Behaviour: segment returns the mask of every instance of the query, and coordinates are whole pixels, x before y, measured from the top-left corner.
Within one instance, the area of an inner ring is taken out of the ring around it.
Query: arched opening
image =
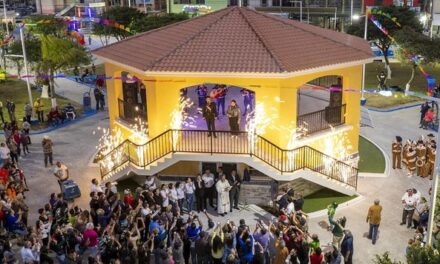
[[[131,124],[140,122],[147,122],[147,97],[146,88],[142,81],[127,72],[121,72],[122,91],[121,96],[118,100],[119,118]]]
[[[304,126],[308,131],[308,133],[314,133],[336,126],[343,124],[345,120],[344,116],[345,112],[345,106],[343,100],[343,81],[342,76],[333,75],[329,76],[324,76],[310,81],[298,89],[297,94],[297,126]]]
[[[180,90],[181,101],[185,103],[184,109],[186,117],[187,116],[184,122],[182,122],[182,129],[196,130],[208,130],[206,116],[203,114],[207,115],[206,108],[206,98],[209,97],[215,106],[215,110],[216,116],[214,124],[217,131],[231,131],[231,126],[232,118],[237,117],[238,121],[238,129],[241,131],[245,131],[247,115],[252,112],[255,106],[255,93],[248,89],[235,86],[230,86],[223,84],[201,84],[199,85],[187,87]],[[229,108],[234,100],[238,108],[238,117],[237,115],[237,111],[233,111]]]

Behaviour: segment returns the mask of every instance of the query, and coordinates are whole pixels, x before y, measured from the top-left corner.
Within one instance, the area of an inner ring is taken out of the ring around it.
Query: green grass
[[[359,157],[360,157],[358,166],[359,172],[378,173],[383,173],[385,170],[385,158],[381,150],[377,148],[374,144],[362,137],[359,137]]]
[[[411,67],[403,65],[397,62],[395,63],[390,63],[392,74],[392,78],[386,81],[387,87],[397,85],[404,89],[406,84],[410,78],[411,74]],[[366,75],[365,86],[369,89],[376,89],[378,84],[377,78],[376,76],[382,71],[386,72],[383,63],[374,62],[366,65]],[[427,82],[421,71],[417,68],[415,72],[414,80],[411,82],[411,91],[426,92],[427,88]],[[428,66],[423,66],[426,72],[427,72],[435,78],[440,80],[440,65]]]
[[[419,98],[410,96],[406,96],[402,93],[397,93],[390,97],[386,97],[376,94],[366,94],[365,96],[367,100],[366,106],[380,108],[387,108],[416,102],[424,100]],[[403,65],[400,63],[391,63],[390,65],[392,72],[392,79],[386,81],[387,87],[394,86],[398,86],[404,89],[411,75],[411,67]],[[374,62],[366,65],[366,75],[365,86],[369,89],[377,89],[378,82],[377,80],[377,76],[381,71],[385,71],[384,64],[382,63]],[[427,89],[427,83],[425,78],[419,69],[417,68],[415,72],[414,80],[412,81],[410,90],[425,93]],[[424,66],[425,71],[440,80],[440,65],[434,66]]]
[[[348,196],[337,192],[330,189],[323,189],[319,191],[304,197],[305,202],[304,203],[303,212],[309,213],[321,210],[326,209],[328,205],[334,202],[338,203],[338,204],[346,202],[357,197],[356,195],[352,196]]]
[[[24,116],[24,106],[28,99],[27,86],[25,81],[14,79],[10,79],[0,84],[0,99],[3,104],[3,112],[5,120],[9,122],[9,117],[7,113],[6,106],[6,100],[11,99],[15,103],[16,107],[16,118],[18,122],[19,127],[21,127],[22,120]],[[82,106],[74,102],[62,97],[57,96],[57,103],[60,109],[61,108],[68,104],[66,103],[71,103],[77,109],[78,116],[82,114]],[[45,115],[49,113],[51,106],[50,99],[42,99],[45,105],[44,110]],[[41,96],[41,92],[39,92],[32,88],[32,95],[34,101]],[[44,123],[32,127],[32,130],[36,130],[45,128],[48,124]]]

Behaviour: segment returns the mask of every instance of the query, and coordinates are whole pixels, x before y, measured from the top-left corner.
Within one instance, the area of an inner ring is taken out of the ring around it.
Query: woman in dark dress
[[[200,174],[198,174],[195,183],[195,193],[196,199],[197,209],[199,213],[205,209],[206,209],[206,201],[204,198],[205,186]]]

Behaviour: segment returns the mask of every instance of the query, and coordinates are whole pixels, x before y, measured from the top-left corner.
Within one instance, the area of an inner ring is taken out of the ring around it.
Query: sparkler
[[[329,156],[323,157],[324,169],[327,175],[332,175],[332,172],[336,172],[336,174],[340,174],[343,182],[347,183],[348,179],[351,174],[351,166],[340,166],[336,165],[337,161],[342,161],[346,162],[350,165],[354,163],[348,154],[352,150],[352,146],[347,136],[347,132],[337,133],[333,127],[331,126],[332,134],[325,138],[324,144],[325,148],[324,153]]]
[[[122,160],[123,154],[123,148],[118,147],[123,141],[122,133],[121,133],[120,129],[113,129],[113,134],[110,129],[105,129],[105,127],[102,131],[102,135],[100,139],[99,138],[99,143],[97,147],[96,147],[99,151],[97,156],[101,158],[99,162],[102,167],[108,171],[112,171],[115,165],[115,164],[119,164]],[[102,130],[99,126],[97,130]],[[111,177],[110,173],[107,177]],[[111,155],[107,155],[111,152]]]
[[[180,101],[177,108],[172,111],[171,116],[171,123],[172,135],[173,149],[176,149],[178,142],[180,138],[181,134],[179,130],[183,128],[187,128],[189,127],[193,128],[197,126],[195,126],[195,118],[189,115],[189,110],[194,104],[189,97],[185,98],[186,97],[181,96]]]

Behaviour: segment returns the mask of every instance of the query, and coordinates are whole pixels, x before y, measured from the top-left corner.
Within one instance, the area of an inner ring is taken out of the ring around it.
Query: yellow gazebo
[[[129,169],[143,175],[156,173],[179,161],[207,161],[240,162],[258,169],[275,179],[286,181],[301,178],[346,193],[355,192],[357,175],[356,162],[360,122],[360,93],[363,64],[371,62],[373,58],[369,44],[360,38],[298,22],[263,14],[247,8],[231,7],[213,13],[140,34],[94,51],[95,55],[104,60],[106,75],[114,78],[107,81],[108,104],[111,128],[121,130],[124,143],[108,153],[101,167],[104,180],[113,180],[126,175]],[[192,91],[181,89],[204,84],[209,88],[216,83],[249,91],[255,95],[255,109],[244,125],[239,139],[231,139],[227,131],[219,133],[219,138],[207,138],[204,123],[195,121],[196,127],[185,127],[181,96]],[[148,125],[148,139],[136,141],[133,137],[133,124],[143,119]],[[307,113],[306,108],[314,111]]]

